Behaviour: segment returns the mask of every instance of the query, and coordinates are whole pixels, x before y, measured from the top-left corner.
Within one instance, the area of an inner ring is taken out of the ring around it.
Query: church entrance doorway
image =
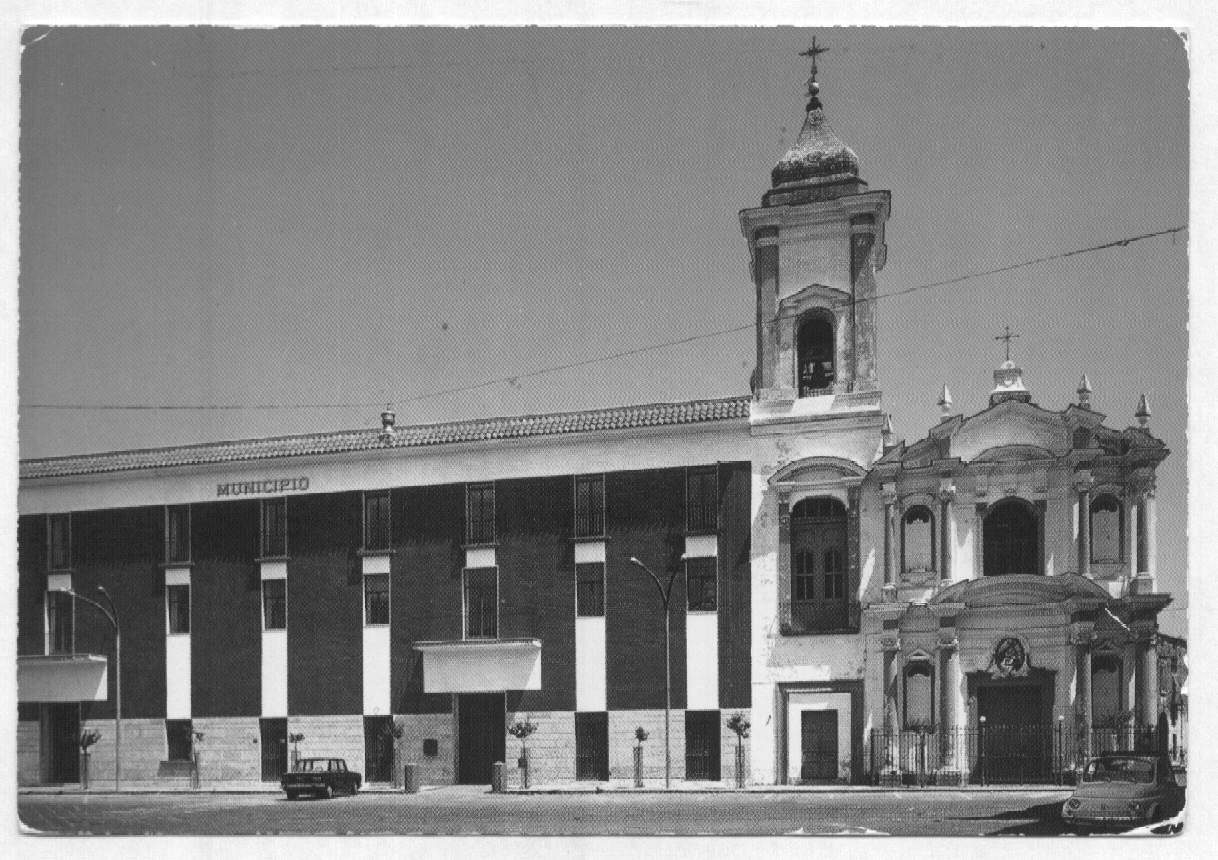
[[[978,679],[975,686],[977,709],[977,749],[973,779],[985,783],[1025,784],[1050,782],[1053,774],[1054,728],[1051,718],[1053,696],[1052,673],[1044,673],[1048,677],[1019,679]]]

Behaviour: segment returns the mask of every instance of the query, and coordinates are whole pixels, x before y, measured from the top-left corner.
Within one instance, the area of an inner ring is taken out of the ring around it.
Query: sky
[[[773,29],[46,29],[26,32],[20,83],[19,455],[30,457],[372,426],[387,403],[402,424],[744,394],[753,365],[753,289],[737,212],[759,204],[773,166],[793,142],[802,121],[807,62],[797,54],[814,36],[831,50],[818,61],[828,122],[857,153],[870,188],[892,191],[887,266],[876,276],[880,295],[1185,225],[1189,218],[1189,66],[1185,45],[1173,30],[855,28]],[[1158,470],[1160,586],[1178,595],[1161,626],[1184,632],[1189,235],[1188,231],[878,300],[878,382],[899,438],[920,439],[937,420],[940,386],[948,384],[960,413],[984,409],[1007,325],[1019,335],[1011,347],[1037,404],[1064,409],[1085,372],[1109,426],[1128,427],[1141,392],[1152,404],[1151,430],[1174,452]],[[537,376],[532,372],[740,327],[744,329]],[[219,408],[95,409],[110,405]]]

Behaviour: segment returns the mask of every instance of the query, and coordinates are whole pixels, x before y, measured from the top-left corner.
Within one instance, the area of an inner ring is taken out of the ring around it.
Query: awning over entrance
[[[536,639],[501,639],[497,640],[467,640],[416,642],[414,647],[423,654],[424,693],[454,693],[499,692],[507,690],[538,690],[541,686],[541,641]]]
[[[107,675],[108,661],[105,656],[89,654],[66,654],[18,656],[18,701],[23,703],[58,702],[105,701],[107,697]]]

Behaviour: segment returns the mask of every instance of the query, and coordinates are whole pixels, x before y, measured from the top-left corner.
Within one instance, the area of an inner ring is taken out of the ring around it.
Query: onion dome
[[[814,38],[812,47],[800,55],[812,57],[812,72],[807,84],[807,113],[796,143],[778,162],[771,172],[772,187],[763,197],[763,206],[797,204],[862,192],[866,185],[859,177],[860,166],[857,156],[836,134],[827,122],[822,104],[819,98],[820,86],[816,79],[816,57],[828,49],[817,46]]]
[[[771,172],[773,188],[792,184],[852,178],[857,178],[859,174],[859,161],[856,155],[834,132],[827,122],[819,101],[814,95],[796,144],[779,161]]]

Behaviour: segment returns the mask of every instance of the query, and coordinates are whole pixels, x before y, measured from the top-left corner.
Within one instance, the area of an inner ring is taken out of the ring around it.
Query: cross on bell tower
[[[822,107],[818,97],[820,87],[817,81],[817,57],[830,49],[818,46],[814,35],[810,47],[800,52],[800,56],[811,57],[811,74],[807,84],[807,93],[809,100],[806,110],[811,111]]]

